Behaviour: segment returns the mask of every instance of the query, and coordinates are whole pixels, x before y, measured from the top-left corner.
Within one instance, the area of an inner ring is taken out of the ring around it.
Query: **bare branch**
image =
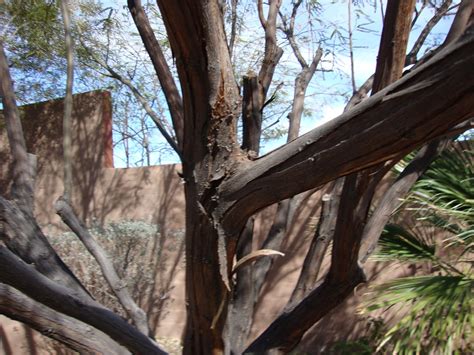
[[[291,306],[302,300],[315,285],[318,278],[323,259],[327,249],[333,238],[336,222],[337,212],[339,207],[340,195],[344,181],[344,177],[336,180],[335,185],[332,189],[330,194],[325,194],[322,199],[320,218],[308,251],[305,258],[297,283],[287,304]]]
[[[350,202],[345,208],[339,211],[338,218],[349,217],[347,223],[337,223],[334,238],[331,267],[325,280],[306,296],[302,301],[292,308],[285,310],[243,353],[258,353],[277,348],[285,352],[291,351],[298,343],[306,331],[325,315],[343,301],[352,291],[354,287],[365,280],[365,276],[362,270],[358,265],[357,260],[360,239],[352,229],[360,227],[360,217],[368,207],[366,203],[360,205],[357,197],[359,188],[356,174],[352,174],[343,187],[341,200]],[[357,213],[352,213],[355,208]]]
[[[374,78],[374,74],[366,80],[352,96],[348,103],[346,105],[344,111],[347,111],[353,108],[353,107],[361,102],[366,98],[369,92],[372,88]]]
[[[415,63],[418,53],[432,29],[441,19],[448,11],[451,4],[453,0],[447,0],[438,8],[437,8],[435,13],[432,18],[428,21],[415,42],[411,50],[407,55],[405,62],[405,66]]]
[[[147,51],[151,59],[167,101],[172,119],[178,143],[179,152],[183,146],[184,113],[182,100],[172,75],[159,44],[155,36],[148,19],[144,11],[140,0],[128,0],[128,6],[131,14]]]
[[[90,295],[81,283],[67,267],[57,255],[42,232],[34,218],[17,207],[15,203],[8,201],[0,196],[0,241],[3,241],[9,248],[26,262],[35,266],[38,271],[47,277],[73,290],[78,294],[85,299],[91,299]]]
[[[149,338],[137,330],[123,319],[93,300],[85,300],[79,297],[77,293],[57,284],[36,271],[33,267],[25,263],[0,243],[0,263],[9,267],[4,267],[0,268],[0,281],[15,288],[34,300],[43,304],[57,311],[91,325],[107,334],[113,339],[126,347],[133,352],[143,354],[167,354],[158,345]]]
[[[295,56],[300,64],[302,68],[307,68],[308,64],[301,53],[297,44],[294,35],[294,24],[298,9],[302,2],[302,0],[298,0],[293,4],[293,8],[289,25],[284,15],[280,13],[280,17],[282,21],[283,26],[283,30],[289,42]]]
[[[183,159],[182,152],[174,139],[169,133],[163,123],[162,120],[150,106],[146,99],[142,95],[139,91],[133,84],[130,80],[121,75],[108,65],[104,63],[103,64],[109,72],[112,78],[114,78],[121,82],[129,88],[134,96],[141,105],[148,115],[150,116],[160,132],[174,151],[175,151],[182,161]]]
[[[372,91],[376,92],[398,79],[401,75],[405,64],[406,48],[411,26],[411,20],[416,0],[400,1],[388,1],[387,6],[387,11],[384,23],[383,32],[381,38],[380,46],[377,58],[377,64]]]
[[[258,0],[257,3],[258,12],[259,18],[262,28],[264,28],[265,30],[266,24],[266,20],[264,16],[263,7],[263,0]]]
[[[56,211],[63,221],[77,236],[98,263],[105,278],[121,304],[135,325],[143,334],[148,335],[150,332],[148,325],[147,317],[145,313],[133,300],[124,281],[119,277],[111,260],[107,253],[89,232],[82,222],[79,219],[66,199],[62,198],[57,200],[55,205]]]
[[[472,27],[474,20],[474,0],[463,0],[460,5],[450,29],[446,38],[443,44],[444,45],[451,43],[455,41],[462,36],[468,27]]]
[[[263,97],[262,102],[264,101],[273,77],[274,71],[278,62],[283,54],[283,50],[277,46],[276,37],[276,21],[281,4],[281,0],[272,0],[270,2],[267,19],[264,26],[265,32],[265,51],[261,69],[258,76],[262,89]]]
[[[98,330],[78,320],[57,312],[37,302],[10,286],[0,283],[0,312],[10,318],[24,323],[43,334],[59,341],[66,345],[72,349],[81,353],[100,353],[105,354],[109,353],[118,354],[129,354],[131,353],[111,339],[105,334]]]
[[[0,38],[0,94],[3,106],[3,111],[11,153],[13,160],[13,179],[12,196],[23,210],[31,215],[33,214],[34,194],[32,170],[28,156],[18,109],[16,103],[14,91],[7,60],[3,47],[3,43]]]
[[[73,42],[71,32],[71,23],[69,13],[69,6],[67,0],[60,0],[65,34],[65,39],[67,66],[66,93],[64,103],[63,130],[63,157],[64,173],[63,177],[64,187],[64,192],[63,197],[69,201],[72,193],[72,158],[71,127],[73,104],[73,87],[74,73]]]
[[[251,73],[251,74],[243,77],[243,89],[242,122],[242,149],[254,151],[257,155],[259,151],[262,125],[262,105],[260,91],[260,87],[257,76]]]
[[[288,132],[287,143],[297,138],[299,134],[301,119],[304,107],[304,103],[306,91],[318,65],[323,53],[321,48],[318,48],[313,58],[311,65],[303,68],[301,72],[297,76],[295,80],[294,95],[291,112],[288,114],[289,120],[289,128]]]
[[[380,234],[391,216],[393,212],[400,203],[400,198],[406,195],[416,181],[421,176],[438,154],[447,145],[447,140],[435,140],[435,141],[421,148],[410,163],[404,170],[384,195],[365,227],[363,235],[362,245],[359,258],[363,264],[376,247]]]
[[[238,0],[231,0],[231,33],[229,43],[229,51],[231,58],[233,54],[233,50],[236,36],[237,24],[237,10]]]

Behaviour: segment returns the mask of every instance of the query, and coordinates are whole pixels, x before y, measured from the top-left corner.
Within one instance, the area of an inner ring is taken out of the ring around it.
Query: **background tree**
[[[251,315],[240,310],[258,297],[258,290],[247,297],[249,276],[245,267],[235,269],[234,259],[261,257],[264,253],[251,253],[249,248],[252,234],[251,217],[264,207],[280,202],[279,212],[286,224],[291,213],[293,197],[337,179],[331,201],[315,238],[315,244],[324,231],[333,239],[330,270],[319,285],[305,271],[314,270],[312,253],[319,248],[311,247],[300,279],[305,288],[294,293],[293,302],[245,351],[260,352],[275,348],[290,351],[311,326],[343,301],[364,278],[362,263],[378,239],[394,198],[403,194],[426,167],[437,148],[437,139],[469,128],[473,110],[473,62],[472,1],[463,1],[447,39],[440,49],[400,78],[406,61],[406,48],[415,1],[388,1],[371,97],[332,121],[299,137],[297,128],[302,106],[302,94],[317,67],[321,54],[316,50],[309,61],[303,58],[294,37],[294,23],[301,1],[291,2],[290,15],[285,16],[281,1],[257,2],[257,9],[265,37],[264,53],[259,70],[244,77],[241,94],[232,64],[230,48],[235,48],[227,38],[223,18],[225,8],[220,1],[158,1],[180,83],[180,91],[140,1],[128,1],[129,9],[160,82],[174,131],[161,130],[182,160],[186,205],[186,277],[188,316],[184,345],[186,353],[243,352],[245,335],[234,341]],[[54,314],[64,313],[71,322],[69,327],[63,326],[58,338],[79,349],[99,350],[112,346],[105,334],[132,352],[161,353],[161,349],[152,339],[95,302],[55,254],[34,220],[32,206],[32,171],[23,139],[6,58],[2,49],[0,58],[2,99],[14,166],[14,185],[10,200],[1,197],[2,243],[0,247],[0,260],[11,267],[0,269],[0,279],[13,304],[18,304],[21,293],[32,303],[44,304]],[[301,68],[291,109],[289,143],[276,150],[258,158],[263,113],[271,97],[269,93],[282,52],[277,39],[278,26],[282,29]],[[369,209],[379,182],[394,163],[408,152],[428,143],[387,192],[369,219]],[[99,341],[81,342],[74,331],[84,324],[92,326]],[[267,267],[256,263],[253,269],[260,272],[256,280],[265,276]],[[28,317],[21,318],[40,328],[41,318]],[[356,96],[360,99],[371,86],[365,84]],[[242,145],[238,137],[238,119],[242,121]],[[95,58],[113,76],[103,59]],[[49,257],[38,259],[36,248]],[[19,310],[9,314],[20,319]],[[125,350],[115,343],[116,352]]]

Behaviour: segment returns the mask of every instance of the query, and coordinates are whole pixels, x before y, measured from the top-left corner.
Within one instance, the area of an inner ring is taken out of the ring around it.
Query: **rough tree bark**
[[[174,2],[158,1],[176,59],[183,94],[185,127],[191,127],[184,139],[184,154],[188,161],[184,166],[187,209],[187,300],[189,304],[189,319],[185,346],[189,352],[204,353],[223,351],[222,326],[227,306],[230,268],[236,249],[236,242],[248,218],[255,212],[266,206],[323,184],[340,176],[379,164],[392,158],[442,134],[451,126],[468,118],[472,113],[472,77],[466,78],[467,70],[474,60],[468,56],[473,47],[471,34],[465,40],[447,48],[416,70],[328,124],[301,137],[265,156],[252,160],[238,150],[232,128],[238,115],[239,97],[236,92],[217,4],[213,2],[183,1]],[[362,280],[358,268],[349,268],[351,280]],[[368,204],[363,204],[358,208],[362,211]],[[219,97],[219,90],[228,94]],[[450,98],[446,98],[445,92],[450,92]],[[322,307],[325,313],[331,307]],[[338,276],[342,271],[333,271]]]
[[[264,351],[277,347],[288,350],[294,347],[306,330],[343,300],[364,277],[359,261],[359,250],[366,216],[377,181],[369,177],[375,168],[445,134],[454,126],[471,118],[474,113],[474,56],[474,33],[471,10],[464,24],[468,29],[431,58],[395,82],[330,122],[259,158],[252,157],[238,146],[236,124],[241,112],[241,98],[232,69],[219,0],[159,0],[158,3],[176,61],[182,96],[182,139],[177,132],[179,149],[182,153],[186,206],[186,293],[188,316],[185,338],[185,353],[206,354],[230,351],[224,331],[231,295],[235,288],[232,271],[239,239],[249,218],[263,208],[345,176],[337,219],[350,222],[335,225],[331,267],[324,281],[292,308],[287,310],[249,347],[248,351]],[[103,332],[132,351],[140,353],[163,353],[156,344],[123,320],[94,302],[57,258],[46,242],[26,206],[32,190],[26,160],[27,156],[19,127],[6,60],[1,50],[0,57],[2,97],[10,132],[9,136],[15,163],[15,185],[23,187],[14,195],[19,204],[0,198],[1,238],[8,247],[0,244],[0,259],[12,268],[0,268],[0,281],[17,289],[35,301],[75,318]],[[274,23],[264,17],[262,1],[258,1],[259,17],[266,34],[266,55],[257,83],[259,108],[263,106],[279,52],[271,33],[275,31]],[[159,48],[140,9],[140,3],[129,1],[138,28],[143,25],[141,33],[152,60],[161,55],[153,49]],[[397,78],[402,71],[393,71],[394,63],[400,63],[400,53],[387,63],[388,53],[379,59],[387,64],[388,76],[377,76],[387,71],[378,69],[375,78],[376,88],[383,87]],[[155,65],[157,75],[165,81],[173,80],[166,66]],[[269,2],[268,18],[277,16],[280,0]],[[43,248],[37,255],[24,247],[31,241]],[[399,3],[408,9],[413,0]]]

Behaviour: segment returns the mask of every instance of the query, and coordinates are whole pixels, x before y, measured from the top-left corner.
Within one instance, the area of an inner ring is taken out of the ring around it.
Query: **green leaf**
[[[379,242],[380,249],[378,251],[372,258],[378,261],[388,261],[393,260],[406,261],[435,260],[435,246],[427,243],[409,232],[401,226],[393,224],[390,224],[385,227]]]

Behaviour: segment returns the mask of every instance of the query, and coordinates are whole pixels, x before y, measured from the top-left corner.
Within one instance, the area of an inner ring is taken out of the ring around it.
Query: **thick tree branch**
[[[23,259],[26,263],[34,265],[35,269],[50,279],[55,281],[73,290],[84,299],[91,299],[90,295],[85,289],[79,281],[57,255],[42,232],[34,218],[17,207],[15,203],[8,201],[0,196],[0,240],[4,242],[8,247],[11,250]]]
[[[152,62],[166,98],[168,105],[178,143],[179,152],[183,146],[184,116],[183,103],[175,82],[164,56],[159,43],[156,38],[149,21],[144,11],[140,0],[128,0],[128,7],[144,44]]]
[[[470,30],[460,42],[446,47],[427,62],[406,75],[401,79],[337,118],[253,162],[247,162],[244,169],[238,169],[235,174],[222,184],[222,200],[226,202],[221,213],[225,220],[224,226],[230,234],[235,234],[236,230],[241,228],[242,219],[263,207],[306,190],[319,186],[338,177],[369,167],[393,158],[441,135],[454,125],[471,117],[474,112],[473,98],[474,74],[470,68],[474,66],[474,58],[471,54],[474,50],[474,33]]]
[[[396,207],[401,203],[400,198],[406,195],[416,181],[424,172],[442,149],[446,146],[447,141],[436,140],[421,148],[410,163],[391,186],[385,194],[367,223],[364,229],[361,251],[359,257],[363,264],[376,247],[379,237],[383,229]]]
[[[4,267],[0,268],[0,281],[17,289],[29,297],[57,311],[77,319],[90,325],[109,335],[113,339],[133,352],[144,354],[167,354],[160,347],[149,338],[140,332],[121,318],[95,301],[82,299],[77,293],[57,284],[36,271],[33,267],[26,264],[2,244],[0,244],[0,263],[9,267]]]
[[[322,203],[319,221],[309,248],[304,260],[301,272],[296,285],[288,302],[289,306],[294,305],[302,300],[314,286],[317,282],[323,259],[328,247],[334,236],[336,222],[340,199],[340,194],[345,180],[341,178],[336,180],[335,184],[330,194],[325,194],[322,199]]]
[[[111,259],[106,252],[89,232],[82,222],[78,218],[67,200],[61,198],[57,200],[55,205],[56,211],[66,225],[74,232],[97,262],[100,267],[104,277],[115,294],[123,307],[137,328],[145,335],[149,335],[150,333],[146,314],[135,302],[131,296],[125,283],[119,276],[116,271]]]
[[[23,211],[33,215],[34,194],[32,170],[28,156],[18,109],[16,103],[12,80],[10,74],[7,59],[3,47],[3,43],[0,38],[0,93],[7,133],[13,164],[12,168],[13,174],[13,184],[11,194]]]
[[[105,334],[87,324],[57,312],[37,302],[10,286],[0,283],[0,312],[10,318],[24,323],[43,334],[59,341],[76,351],[83,354],[85,353],[90,354],[94,353],[107,354],[111,353],[116,354],[130,354],[130,352],[111,339]]]
[[[183,155],[190,165],[196,162],[200,164],[209,164],[203,160],[209,150],[216,149],[216,142],[228,149],[219,149],[218,160],[236,148],[236,121],[240,113],[240,98],[237,85],[231,67],[231,63],[220,9],[217,1],[201,2],[188,0],[174,1],[160,1],[158,3],[166,27],[172,50],[175,56],[182,90],[185,124],[186,129],[183,139]],[[188,174],[187,166],[184,166],[184,173]],[[221,119],[224,114],[228,117],[224,120]]]
[[[416,0],[397,2],[395,1],[388,1],[387,5],[387,9],[377,60],[377,64],[372,91],[377,92],[382,88],[392,83],[399,78],[405,65],[406,47],[411,26],[411,20]]]

